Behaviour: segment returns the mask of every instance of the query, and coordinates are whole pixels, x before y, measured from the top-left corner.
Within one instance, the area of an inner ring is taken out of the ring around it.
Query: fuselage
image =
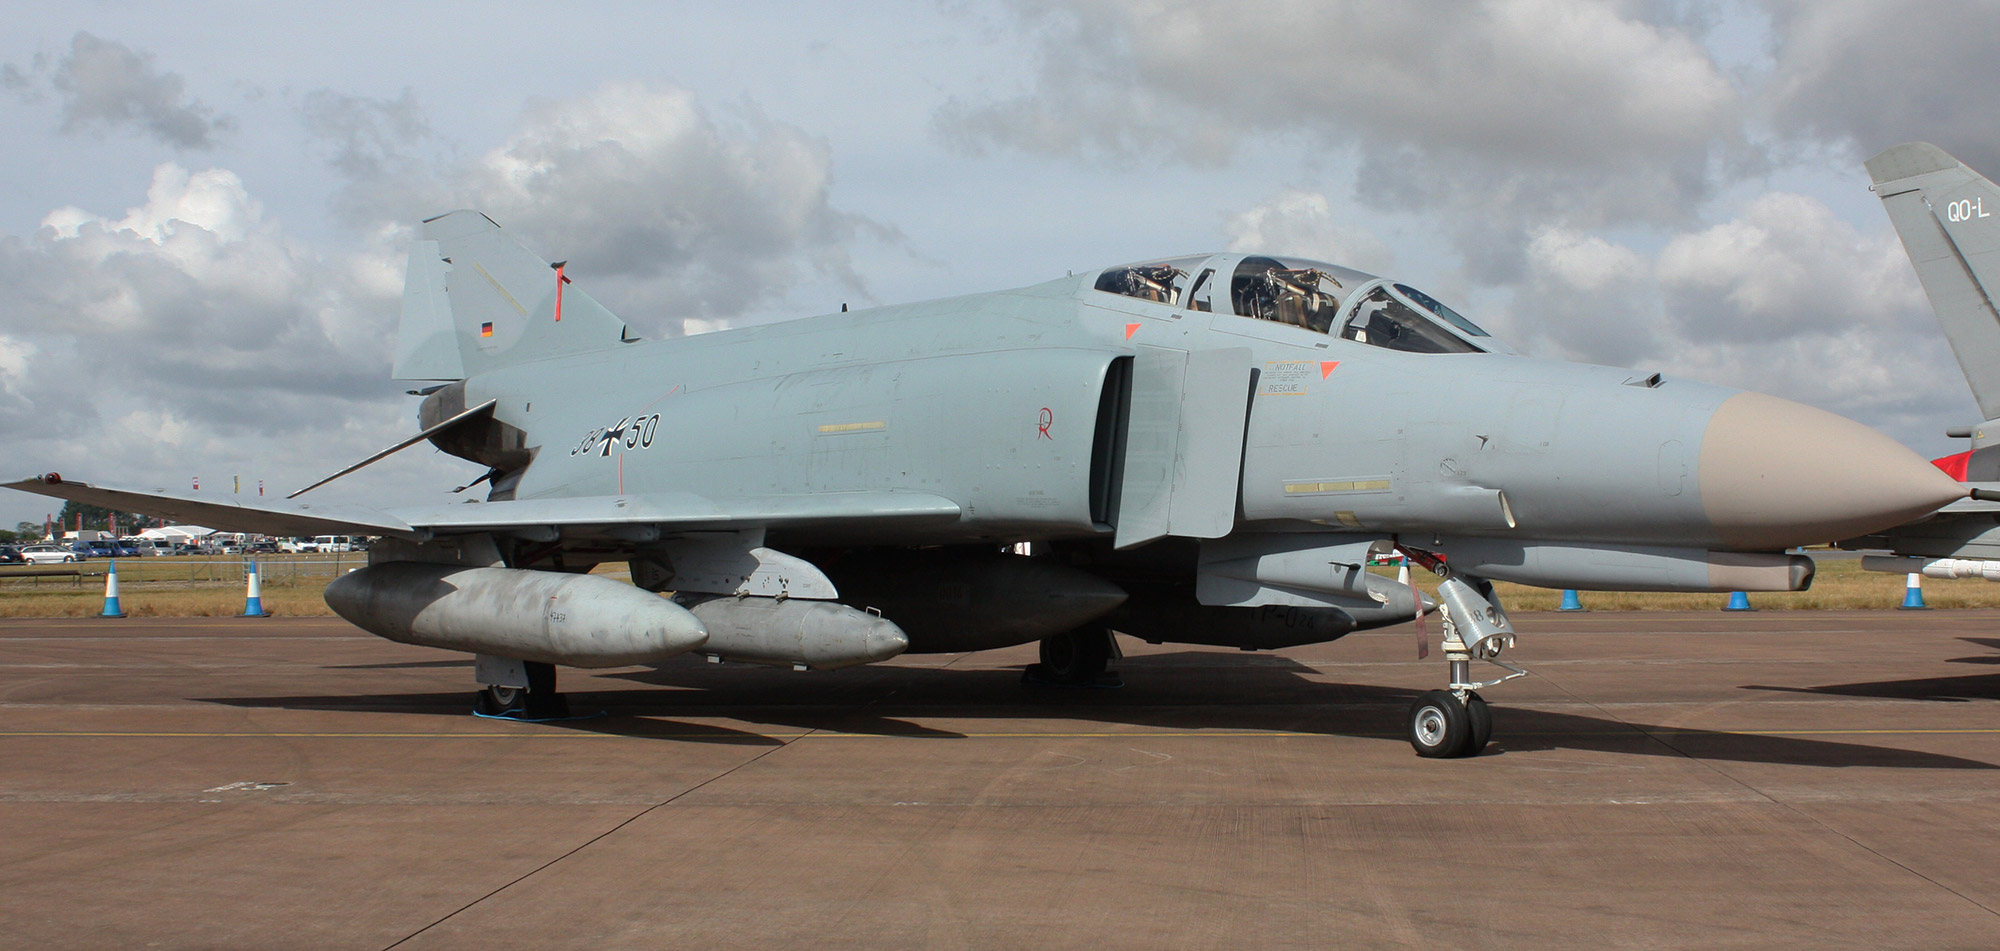
[[[930,492],[959,502],[964,516],[903,544],[1072,539],[1109,534],[1106,455],[1136,451],[1113,433],[1120,363],[1138,355],[1238,351],[1251,370],[1235,517],[1236,531],[1350,532],[1410,539],[1489,538],[1760,552],[1834,539],[1909,520],[1949,498],[1949,482],[1890,439],[1838,416],[1757,394],[1629,370],[1529,358],[1467,333],[1462,352],[1412,352],[1364,342],[1366,335],[1244,315],[1218,294],[1203,311],[1189,295],[1160,300],[1100,290],[1096,273],[1009,291],[840,313],[517,364],[468,379],[467,403],[498,399],[494,417],[522,431],[533,462],[504,481],[503,496],[522,499],[680,491],[716,498],[895,490]],[[1350,311],[1372,277],[1329,267],[1346,290]],[[1216,255],[1209,270],[1239,266],[1242,255]]]

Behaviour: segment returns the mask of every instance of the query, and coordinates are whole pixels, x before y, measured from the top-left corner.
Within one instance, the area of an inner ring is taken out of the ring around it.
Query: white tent
[[[206,536],[214,533],[213,529],[189,525],[175,525],[162,528],[148,529],[139,533],[138,537],[150,540],[165,540],[177,543],[193,543]]]

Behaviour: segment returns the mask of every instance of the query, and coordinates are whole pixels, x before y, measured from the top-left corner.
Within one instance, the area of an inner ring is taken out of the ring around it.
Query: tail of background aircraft
[[[1932,144],[1917,142],[1892,147],[1865,162],[1877,192],[1897,230],[1986,422],[1953,435],[1971,435],[1973,451],[1937,461],[1951,474],[1966,481],[2000,481],[2000,315],[1991,292],[2000,288],[2000,187]]]
[[[393,374],[399,380],[451,381],[512,364],[611,347],[629,339],[625,324],[562,276],[561,270],[522,246],[485,215],[475,211],[456,211],[425,221],[419,240],[411,247]]]

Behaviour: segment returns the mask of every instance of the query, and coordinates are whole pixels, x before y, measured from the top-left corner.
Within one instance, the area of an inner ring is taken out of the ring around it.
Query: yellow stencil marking
[[[476,261],[472,261],[473,266],[493,287],[507,302],[523,316],[527,317],[527,310],[491,275]]]
[[[886,428],[886,421],[878,420],[874,421],[819,425],[816,430],[821,434],[832,434],[878,430]]]

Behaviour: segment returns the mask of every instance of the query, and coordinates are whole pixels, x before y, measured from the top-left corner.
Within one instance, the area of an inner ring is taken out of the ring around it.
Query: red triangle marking
[[[1324,380],[1328,378],[1333,370],[1338,366],[1340,361],[1321,361],[1320,366],[1322,373],[1322,379]]]
[[[1129,323],[1125,325],[1125,339],[1130,340],[1142,326],[1140,323]]]

